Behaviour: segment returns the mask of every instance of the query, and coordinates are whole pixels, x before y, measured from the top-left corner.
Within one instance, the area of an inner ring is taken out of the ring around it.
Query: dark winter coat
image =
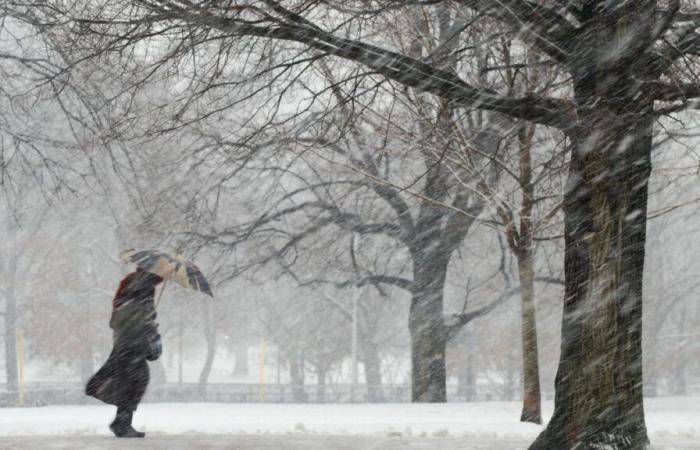
[[[121,283],[113,302],[113,310],[109,326],[113,329],[113,349],[107,361],[89,381],[86,388],[86,394],[105,402],[134,412],[144,394],[149,381],[149,371],[147,360],[156,360],[160,355],[160,337],[157,330],[156,313],[154,303],[155,287],[163,278],[140,270],[127,276]]]

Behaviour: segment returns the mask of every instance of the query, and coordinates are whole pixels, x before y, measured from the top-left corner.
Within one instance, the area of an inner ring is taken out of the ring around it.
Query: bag
[[[162,352],[162,346],[161,337],[159,333],[155,333],[149,335],[146,339],[146,359],[150,361],[155,361],[161,356]]]

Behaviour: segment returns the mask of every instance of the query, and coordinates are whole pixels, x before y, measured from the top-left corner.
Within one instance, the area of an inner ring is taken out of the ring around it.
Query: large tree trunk
[[[536,312],[534,298],[534,279],[533,258],[530,246],[517,253],[520,283],[521,287],[521,319],[522,341],[522,354],[523,362],[522,369],[523,391],[523,405],[520,421],[542,424],[541,411],[541,402],[537,335],[536,320]]]
[[[375,403],[383,401],[383,395],[381,369],[381,361],[377,344],[370,338],[365,338],[362,340],[364,368],[367,390],[367,401],[371,403]]]
[[[648,179],[650,174],[653,118],[651,102],[644,103],[628,90],[618,90],[616,94],[634,96],[632,100],[616,99],[612,92],[607,96],[591,96],[590,87],[584,84],[577,92],[581,104],[587,106],[579,109],[580,134],[572,136],[572,153],[568,188],[565,194],[565,271],[566,279],[560,362],[555,384],[555,412],[549,424],[530,449],[592,449],[596,448],[643,449],[648,443],[644,417],[642,391],[642,281],[645,249]],[[602,98],[606,104],[597,104],[592,100]],[[620,87],[609,82],[608,88]]]
[[[443,316],[443,293],[446,275],[447,260],[434,257],[413,257],[414,271],[413,294],[409,316],[409,328],[411,339],[412,377],[412,402],[446,402],[446,365],[445,358],[447,338],[447,332]]]

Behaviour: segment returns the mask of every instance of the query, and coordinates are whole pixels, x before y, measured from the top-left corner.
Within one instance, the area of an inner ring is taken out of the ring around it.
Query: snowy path
[[[120,450],[124,449],[165,450],[524,450],[531,441],[527,439],[513,439],[434,437],[339,436],[321,435],[316,436],[292,434],[290,435],[152,435],[143,440],[122,440],[107,436],[54,436],[10,437],[0,438],[0,450],[80,450]],[[696,438],[673,437],[656,443],[654,448],[664,450],[699,450],[700,446]]]
[[[145,440],[118,440],[110,436],[107,426],[114,413],[114,408],[107,406],[55,406],[30,408],[0,408],[0,449],[140,449],[300,449],[337,449],[342,450],[387,449],[431,449],[494,450],[525,449],[541,430],[541,426],[518,423],[520,405],[516,402],[479,403],[346,405],[207,404],[143,404],[135,414],[134,426],[149,433]],[[646,401],[647,421],[650,435],[655,448],[666,450],[700,450],[700,397],[654,399]],[[551,402],[545,405],[546,415],[551,409]]]
[[[105,436],[101,437],[51,437],[50,439],[37,437],[20,437],[0,439],[0,450],[75,450],[79,449],[102,450],[132,449],[165,450],[322,450],[471,450],[519,450],[525,448],[528,442],[521,440],[497,441],[472,441],[461,438],[424,438],[353,436],[264,435],[203,435],[197,436],[187,435],[149,436],[144,441],[122,440]]]

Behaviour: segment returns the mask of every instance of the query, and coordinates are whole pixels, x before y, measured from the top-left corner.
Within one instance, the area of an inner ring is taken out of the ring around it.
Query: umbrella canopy
[[[137,250],[132,249],[122,252],[120,256],[122,260],[136,264],[140,268],[148,272],[158,275],[167,280],[173,280],[184,287],[196,290],[213,297],[209,283],[197,266],[186,260],[181,255],[172,255],[167,253],[154,250]]]

